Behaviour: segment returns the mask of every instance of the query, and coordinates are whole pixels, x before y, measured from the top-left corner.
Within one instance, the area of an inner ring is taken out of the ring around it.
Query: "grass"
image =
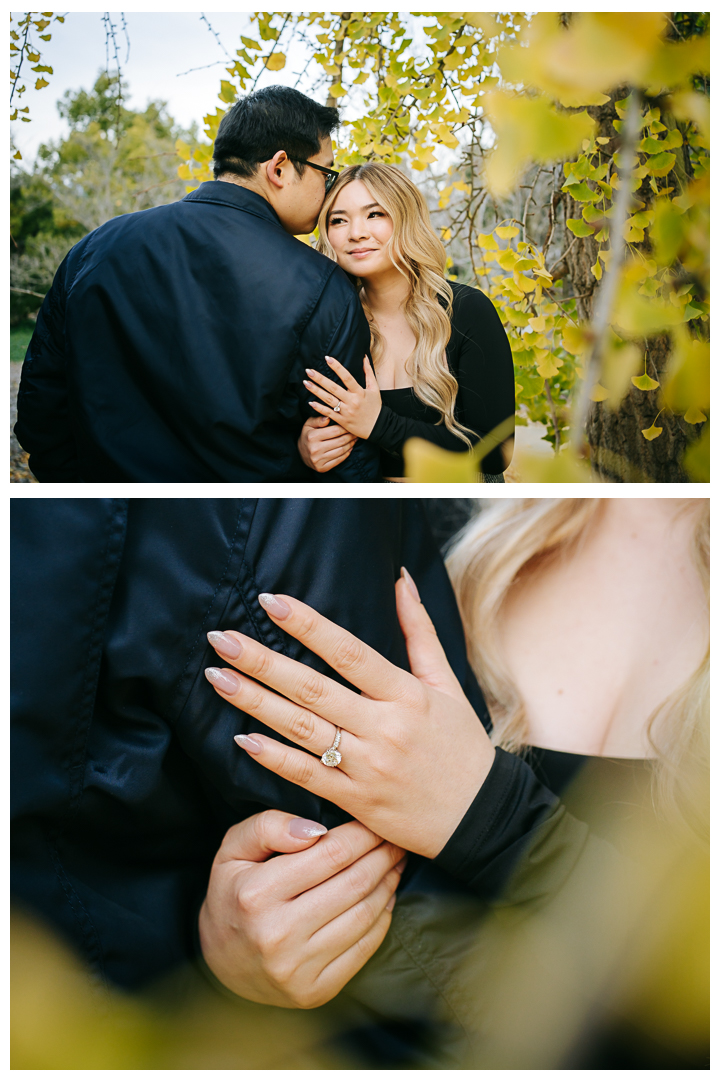
[[[10,356],[11,362],[22,362],[29,343],[35,328],[34,323],[27,320],[10,329]]]

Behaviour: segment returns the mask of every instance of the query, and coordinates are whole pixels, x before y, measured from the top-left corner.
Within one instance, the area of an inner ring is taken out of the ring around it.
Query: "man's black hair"
[[[300,162],[318,154],[322,141],[340,122],[337,108],[321,105],[293,88],[282,86],[270,86],[254,92],[236,103],[221,120],[214,146],[214,174],[216,178],[223,173],[232,173],[245,178],[253,176],[259,163],[269,160],[280,150],[284,150],[298,173],[302,175],[305,167]]]

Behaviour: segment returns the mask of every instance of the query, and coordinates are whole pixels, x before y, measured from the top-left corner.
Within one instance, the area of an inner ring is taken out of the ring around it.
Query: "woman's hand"
[[[237,824],[228,831],[214,861],[206,897],[199,916],[199,934],[204,959],[217,978],[237,995],[261,1003],[294,1008],[314,1008],[333,998],[378,948],[387,933],[405,852],[389,844],[357,822],[350,822],[327,832],[323,826],[271,809]]]
[[[307,420],[303,426],[298,443],[298,448],[303,462],[309,467],[321,473],[326,472],[343,462],[350,454],[357,440],[354,436],[336,424],[331,424],[326,417],[315,417]]]
[[[262,734],[239,735],[236,741],[264,767],[338,805],[375,832],[398,845],[431,858],[438,854],[455,830],[487,776],[494,758],[494,748],[454,675],[411,579],[405,570],[396,585],[397,610],[413,674],[402,671],[359,640],[295,599],[261,593],[260,603],[276,623],[326,661],[339,674],[363,692],[359,695],[321,674],[234,631],[209,634],[214,649],[242,673],[212,668],[205,672],[217,691],[235,706],[303,748],[295,750]],[[337,724],[342,730],[339,767],[327,767],[318,758],[334,741]]]
[[[328,364],[338,375],[344,384],[344,388],[313,369],[305,369],[310,381],[304,380],[305,387],[319,397],[320,401],[310,401],[310,405],[318,412],[341,426],[347,431],[360,438],[367,439],[372,431],[382,407],[381,394],[373,371],[367,356],[364,357],[365,389],[361,387],[350,373],[336,360],[329,356],[325,358]],[[341,406],[338,412],[334,410],[337,405]]]

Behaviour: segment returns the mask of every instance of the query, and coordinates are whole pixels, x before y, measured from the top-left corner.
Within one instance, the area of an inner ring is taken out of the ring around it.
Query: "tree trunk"
[[[591,403],[585,431],[590,445],[593,469],[603,477],[616,482],[688,482],[688,477],[681,464],[688,443],[698,436],[701,427],[687,423],[666,409],[658,419],[656,426],[663,428],[662,434],[650,442],[642,434],[642,430],[651,427],[661,409],[659,390],[643,392],[632,385],[616,412],[604,402]],[[588,322],[592,316],[594,298],[598,283],[590,270],[598,256],[599,245],[593,236],[576,239],[565,257],[573,295],[578,297],[578,313]],[[611,140],[602,150],[603,158],[608,159],[618,149],[619,139],[612,122],[617,116],[613,103],[626,97],[629,87],[621,87],[612,92],[610,103],[586,109],[598,124],[598,134]],[[665,334],[646,340],[648,375],[661,382],[668,365],[671,345],[669,337]],[[678,152],[676,170],[665,180],[677,190],[687,181],[684,156]],[[565,217],[580,217],[582,207],[566,194],[564,200]],[[647,177],[635,196],[649,203],[653,197]],[[669,128],[675,126],[674,118],[663,115],[662,120]]]

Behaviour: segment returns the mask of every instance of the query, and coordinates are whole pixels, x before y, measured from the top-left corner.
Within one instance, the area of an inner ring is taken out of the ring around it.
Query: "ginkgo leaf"
[[[590,400],[597,402],[601,402],[605,400],[609,397],[609,391],[598,382],[592,388],[590,394]]]
[[[528,319],[528,324],[532,330],[539,332],[543,332],[545,328],[546,320],[544,316],[540,316],[532,318]]]
[[[593,227],[581,219],[571,218],[566,219],[566,227],[577,237],[583,237],[591,235],[594,233]]]
[[[661,435],[664,428],[653,425],[641,431],[642,434],[647,441],[652,441]]]
[[[551,353],[549,355],[543,358],[537,365],[537,373],[544,379],[550,379],[557,375],[559,369],[556,358]]]
[[[495,251],[500,250],[495,237],[491,234],[486,234],[478,233],[476,242],[478,246],[486,250],[493,250]]]
[[[286,56],[281,52],[276,51],[265,59],[265,68],[270,71],[278,71],[284,69],[286,62]]]
[[[631,381],[640,391],[648,391],[656,389],[660,385],[659,382],[653,379],[646,372],[641,376],[632,376]]]
[[[701,423],[707,420],[707,417],[702,410],[695,406],[691,406],[684,415],[683,419],[687,422],[693,424]]]
[[[519,229],[514,226],[497,226],[494,231],[496,235],[502,239],[509,239],[519,235]]]

